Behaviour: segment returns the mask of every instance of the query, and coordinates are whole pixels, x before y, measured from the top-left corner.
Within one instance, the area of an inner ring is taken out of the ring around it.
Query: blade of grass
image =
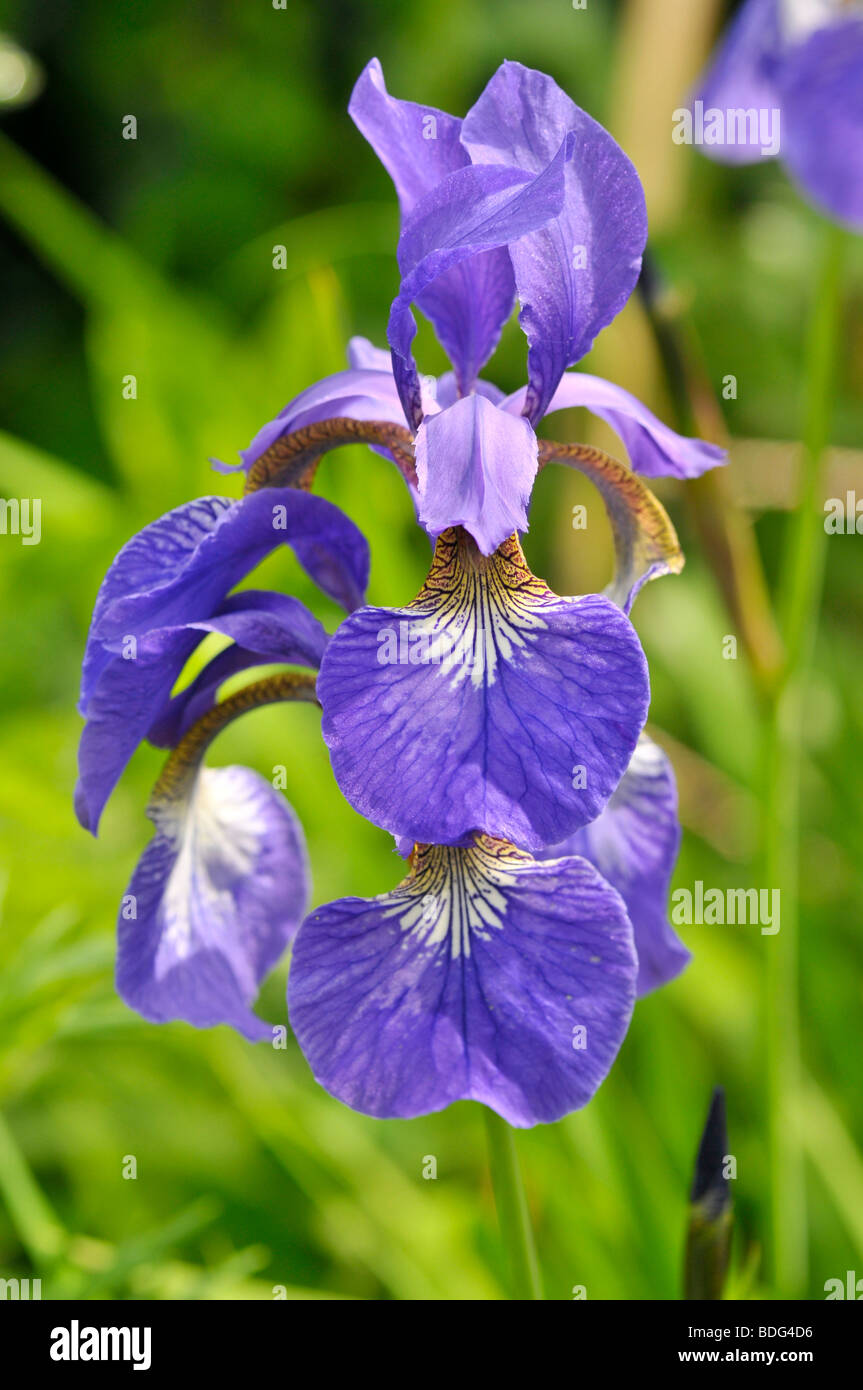
[[[49,1267],[57,1261],[68,1243],[68,1237],[33,1175],[1,1111],[0,1114],[0,1189],[12,1223],[25,1250],[37,1269]]]

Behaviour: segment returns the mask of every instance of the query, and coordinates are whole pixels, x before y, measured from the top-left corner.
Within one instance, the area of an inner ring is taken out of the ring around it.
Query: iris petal
[[[75,791],[75,811],[81,825],[95,835],[104,808],[125,767],[166,701],[188,658],[201,639],[200,632],[190,632],[183,625],[152,629],[135,639],[134,655],[128,658],[106,646],[99,647],[105,663],[88,689],[86,701],[82,711],[86,719],[78,750],[79,776]]]
[[[410,347],[417,329],[410,308],[441,275],[480,253],[507,244],[542,226],[558,214],[563,203],[565,165],[572,158],[573,142],[567,136],[535,177],[513,168],[467,167],[450,174],[419,201],[404,226],[399,245],[399,263],[403,278],[400,291],[391,308],[387,337],[393,352],[393,370],[407,419],[418,426],[422,410],[419,380]]]
[[[334,417],[346,417],[356,420],[385,420],[405,427],[406,420],[392,373],[390,354],[386,352],[386,369],[373,368],[351,369],[331,375],[312,385],[290,401],[275,419],[263,426],[246,449],[241,451],[242,466],[246,471],[281,438],[307,426]],[[433,400],[424,399],[424,409],[434,409]]]
[[[420,198],[450,173],[468,164],[469,159],[459,140],[461,120],[436,108],[395,98],[387,92],[380,61],[373,57],[357,79],[348,108],[351,118],[372,147],[393,180],[403,213],[408,214]]]
[[[146,527],[124,546],[108,571],[94,609],[90,635],[104,641],[211,614],[227,593],[279,544],[289,544],[314,582],[349,611],[362,602],[369,567],[368,546],[355,525],[327,500],[293,489],[266,489],[238,500],[221,497],[205,497],[179,507]]]
[[[200,761],[209,742],[228,722],[249,709],[284,699],[314,701],[314,683],[310,678],[288,675],[264,680],[246,688],[207,715],[185,738],[168,762],[147,809],[157,831],[135,869],[118,918],[117,989],[123,999],[147,1019],[158,1022],[180,1019],[202,1028],[226,1022],[252,1041],[272,1037],[272,1031],[250,1009],[263,979],[295,933],[307,904],[309,883],[303,836],[293,811],[270,783],[247,768],[233,766],[201,770]]]
[[[473,535],[482,553],[489,556],[512,532],[527,530],[527,507],[537,469],[537,439],[528,422],[500,410],[483,396],[473,395],[461,399],[423,422],[417,434],[416,454],[419,495],[419,520],[434,537],[449,527],[462,525]]]
[[[679,850],[681,832],[677,814],[677,795],[673,769],[665,753],[643,734],[624,777],[599,817],[542,858],[577,854],[589,860],[622,897],[633,925],[635,946],[639,964],[637,987],[639,997],[677,977],[692,957],[669,924],[667,910],[670,881]]]
[[[828,215],[858,231],[863,230],[863,20],[855,18],[823,28],[791,52],[776,78],[781,95],[784,126],[782,153],[785,163],[802,188]]]
[[[541,864],[508,844],[478,836],[468,848],[416,846],[409,877],[393,891],[371,900],[345,899],[316,910],[301,926],[293,952],[288,995],[291,1024],[316,1078],[328,1091],[356,1109],[380,1117],[407,1117],[438,1110],[458,1099],[473,1099],[490,1106],[516,1127],[552,1121],[588,1102],[609,1071],[627,1029],[633,1003],[636,966],[630,925],[620,898],[586,861],[571,857]]]
[[[84,712],[87,720],[79,745],[79,781],[76,790],[76,812],[83,827],[96,833],[101,813],[132,754],[145,737],[163,746],[176,744],[188,726],[208,710],[221,683],[232,673],[266,662],[283,662],[318,667],[326,642],[326,632],[299,601],[279,595],[245,591],[226,600],[213,617],[147,632],[134,639],[134,648],[121,641],[103,647],[108,659],[89,695]],[[171,691],[189,657],[207,632],[221,632],[235,643],[209,663],[191,685],[172,700]]]
[[[740,109],[768,110],[778,106],[779,98],[774,79],[782,48],[782,33],[780,25],[780,0],[746,0],[729,26],[709,67],[696,86],[693,99],[702,101],[705,109],[715,108],[725,112]],[[760,141],[704,145],[702,152],[719,161],[731,163],[748,163],[763,158]]]
[[[229,638],[232,644],[215,656],[183,690],[171,699],[147,734],[148,741],[164,747],[174,747],[189,728],[211,708],[221,685],[232,675],[258,665],[278,663],[295,664],[315,669],[319,667],[328,638],[322,625],[299,600],[287,595],[264,591],[245,590],[229,597],[214,617],[188,625],[199,633],[211,632]]]
[[[220,497],[203,498],[178,508],[147,527],[125,545],[110,567],[97,596],[85,656],[79,709],[87,721],[79,750],[80,781],[76,793],[76,811],[82,824],[95,833],[102,809],[131,755],[162,712],[178,676],[202,634],[194,625],[211,619],[223,606],[227,592],[280,543],[289,542],[307,571],[323,589],[349,609],[362,602],[369,566],[368,545],[354,524],[326,500],[293,489],[265,489],[236,502]]]
[[[564,138],[573,137],[576,153],[566,167],[564,204],[549,224],[513,242],[510,251],[521,309],[520,322],[527,337],[529,389],[525,412],[534,425],[543,416],[564,370],[585,355],[597,334],[621,311],[637,281],[647,232],[644,195],[635,168],[610,135],[567,97],[550,77],[513,62],[504,62],[464,120],[461,139],[475,164],[493,164],[538,173],[548,165]]]
[[[348,345],[348,356],[351,368],[383,370],[389,374],[393,392],[397,394],[392,371],[391,352],[377,347],[367,339],[353,336]],[[428,390],[428,398],[423,400],[423,416],[453,404],[462,394],[454,372],[449,371],[436,378],[422,378],[423,391]],[[493,383],[482,379],[476,379],[472,390],[499,405],[504,401],[506,393]]]
[[[158,831],[145,851],[130,882],[118,923],[117,989],[124,1001],[146,1018],[157,1023],[180,1018],[200,1028],[227,1022],[253,1042],[272,1036],[272,1029],[254,1015],[251,1008],[262,980],[281,955],[301,921],[308,895],[308,879],[302,835],[295,814],[269,782],[246,768],[232,766],[200,772],[191,800],[181,807],[157,806],[150,812]]]
[[[388,374],[392,383],[392,388],[395,393],[395,384],[392,376],[391,355],[388,349],[379,348],[368,339],[359,335],[355,335],[349,340],[347,354],[350,368],[356,370],[369,370],[380,371]]]
[[[683,479],[696,477],[726,460],[726,452],[722,448],[698,439],[681,436],[661,421],[631,393],[601,378],[582,372],[571,372],[563,376],[548,405],[546,415],[569,408],[584,407],[607,422],[624,441],[634,471],[646,477],[673,476]],[[528,388],[522,388],[501,402],[502,408],[512,413],[523,413]]]
[[[485,558],[464,531],[452,530],[439,537],[430,574],[416,601],[402,609],[365,608],[342,624],[326,649],[317,686],[324,713],[322,729],[341,790],[358,811],[394,834],[411,836],[415,841],[453,844],[476,828],[532,849],[554,844],[598,815],[626,768],[645,719],[649,695],[646,665],[634,628],[619,610],[604,597],[560,598],[529,572],[516,537]]]
[[[393,178],[405,220],[421,198],[454,172],[470,165],[470,158],[459,140],[461,121],[437,109],[393,98],[387,93],[380,64],[375,58],[367,65],[356,84],[349,107],[350,114]],[[515,289],[511,262],[505,248],[490,248],[464,263],[445,270],[417,296],[418,305],[434,325],[439,340],[453,363],[461,392],[467,394],[498,341],[502,327],[513,308]]]

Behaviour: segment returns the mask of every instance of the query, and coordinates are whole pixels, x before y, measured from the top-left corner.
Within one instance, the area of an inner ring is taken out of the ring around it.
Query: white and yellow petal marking
[[[249,879],[258,865],[266,835],[273,833],[274,807],[281,807],[280,795],[263,779],[244,768],[200,769],[187,804],[173,808],[175,821],[168,833],[176,847],[176,861],[165,884],[161,908],[162,932],[154,962],[154,974],[157,979],[205,945],[217,946],[236,918],[235,885]],[[242,984],[253,994],[254,979],[246,961]]]
[[[560,605],[561,600],[529,570],[516,534],[510,537],[489,557],[482,555],[471,538],[462,528],[450,528],[437,539],[431,570],[420,593],[408,607],[411,644],[417,643],[426,660],[440,667],[442,675],[452,675],[454,685],[468,678],[476,688],[496,681],[499,663],[529,656],[533,638],[548,627],[543,611]]]
[[[341,790],[360,813],[398,835],[426,844],[456,844],[477,830],[532,850],[557,841],[597,815],[624,771],[645,718],[649,693],[645,661],[633,628],[620,609],[601,596],[559,597],[529,570],[515,534],[486,557],[463,528],[450,528],[439,536],[429,575],[416,600],[402,608],[362,608],[341,625],[324,653],[317,689],[324,713],[322,728]]]
[[[318,1081],[347,1104],[372,1115],[395,1117],[428,1113],[459,1099],[474,1099],[494,1108],[515,1126],[552,1120],[586,1102],[606,1075],[628,1024],[635,993],[636,962],[631,927],[621,898],[584,858],[563,858],[541,863],[502,840],[473,836],[462,846],[416,845],[410,878],[391,892],[371,899],[347,898],[317,908],[302,925],[294,947],[289,982],[289,1010],[292,1027]]]
[[[411,874],[390,895],[383,895],[390,903],[384,917],[398,916],[401,929],[416,936],[427,948],[445,947],[452,959],[471,956],[473,938],[483,939],[503,927],[507,908],[507,891],[516,885],[519,868],[534,861],[532,857],[506,842],[478,834],[468,847],[416,845],[411,857]]]

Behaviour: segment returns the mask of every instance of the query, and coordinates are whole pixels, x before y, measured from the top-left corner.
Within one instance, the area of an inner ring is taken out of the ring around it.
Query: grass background
[[[343,366],[346,338],[363,332],[380,344],[395,283],[396,205],[386,176],[344,113],[352,82],[370,55],[380,56],[392,91],[463,113],[504,56],[545,69],[625,143],[647,186],[654,252],[693,324],[713,387],[734,373],[738,398],[722,403],[732,440],[731,489],[753,519],[771,583],[795,483],[804,349],[820,226],[776,165],[727,171],[670,142],[671,121],[726,9],[671,0],[592,1],[580,12],[560,0],[289,4],[56,2],[41,6],[0,4],[0,28],[39,64],[44,88],[34,101],[0,108],[0,253],[2,264],[0,491],[44,499],[40,546],[0,537],[3,918],[0,933],[0,1277],[42,1277],[43,1297],[270,1298],[278,1284],[293,1298],[485,1299],[506,1295],[479,1108],[468,1103],[414,1122],[379,1122],[351,1113],[316,1087],[292,1039],[285,1051],[251,1047],[229,1031],[147,1026],[115,998],[112,980],[116,907],[150,830],[143,808],[163,755],[141,748],[112,800],[98,844],[79,829],[70,810],[79,722],[74,706],[81,652],[97,584],[116,549],[140,526],[192,495],[223,489],[207,458],[233,460],[258,427],[308,383]],[[751,927],[683,927],[696,960],[679,981],[641,1003],[613,1073],[587,1110],[519,1137],[547,1297],[677,1298],[691,1165],[713,1084],[727,1087],[736,1215],[734,1293],[774,1294],[763,1258],[772,1178],[765,1140],[764,962],[783,942]],[[827,545],[827,582],[805,715],[804,816],[800,843],[802,1082],[793,1100],[806,1160],[807,1297],[823,1297],[824,1280],[863,1266],[860,895],[863,642],[861,537],[834,536]],[[744,660],[721,657],[729,621],[692,527],[685,488],[662,486],[689,558],[683,576],[650,586],[633,614],[652,666],[652,723],[676,760],[685,834],[674,886],[763,887],[758,877],[759,713]],[[220,737],[210,761],[288,767],[288,794],[307,830],[316,902],[386,890],[401,876],[388,836],[354,815],[335,787],[312,709],[270,709],[249,716]],[[373,545],[371,602],[403,603],[418,590],[429,556],[397,472],[373,454],[352,448],[326,462],[320,489],[355,518]],[[610,564],[605,521],[590,489],[559,469],[539,481],[526,548],[533,567],[564,593],[602,587]],[[847,256],[834,444],[825,495],[863,494],[863,258],[856,242]],[[671,403],[637,302],[600,339],[586,366],[638,391],[668,419]],[[267,560],[254,584],[290,587],[332,627],[339,616],[285,556]],[[488,374],[509,390],[524,378],[524,342],[511,324]],[[286,963],[265,986],[259,1012],[283,1023]],[[553,422],[560,437],[612,440],[576,412]],[[426,327],[417,346],[423,371],[446,365]],[[588,533],[571,531],[573,502],[589,504]],[[138,140],[120,138],[124,115],[137,116]],[[138,400],[123,400],[122,377],[137,375]],[[287,270],[272,269],[274,245],[287,246]],[[422,1178],[427,1155],[437,1158],[437,1180]],[[137,1158],[137,1180],[121,1176],[128,1155]]]

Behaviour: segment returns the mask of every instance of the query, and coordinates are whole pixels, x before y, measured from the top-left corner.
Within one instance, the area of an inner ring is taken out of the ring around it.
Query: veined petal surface
[[[529,393],[524,411],[534,425],[542,418],[564,370],[585,355],[598,333],[620,312],[637,282],[647,233],[646,211],[642,186],[633,165],[611,136],[567,96],[549,76],[514,62],[503,62],[465,119],[461,139],[475,164],[494,164],[538,173],[549,165],[562,141],[571,138],[573,154],[566,166],[563,206],[547,224],[512,242],[510,249],[520,307],[519,320],[528,340]]]
[[[357,1111],[381,1117],[407,1117],[438,1110],[458,1099],[475,1099],[493,1108],[511,1124],[522,1127],[555,1120],[588,1102],[610,1069],[628,1027],[634,998],[636,966],[630,924],[620,897],[585,860],[570,858],[541,863],[506,843],[477,836],[468,847],[416,846],[409,877],[393,891],[373,899],[345,899],[315,910],[302,925],[296,940],[289,979],[289,1010],[292,1027],[318,1082]]]
[[[419,201],[451,174],[470,165],[470,158],[460,141],[461,121],[435,108],[393,98],[386,90],[379,61],[373,58],[358,79],[348,110],[392,177],[405,220]],[[440,342],[451,359],[462,393],[468,393],[497,343],[502,328],[514,305],[515,287],[511,262],[505,247],[491,247],[469,260],[442,271],[417,297],[417,303],[433,324]]]
[[[677,793],[673,770],[666,753],[643,734],[625,775],[599,817],[542,858],[577,854],[589,860],[622,897],[633,926],[635,947],[639,964],[637,987],[639,997],[670,981],[684,969],[692,957],[667,920],[670,882],[680,845],[681,832],[677,814]]]
[[[302,920],[309,889],[305,849],[297,818],[281,794],[259,775],[241,766],[200,770],[189,793],[171,801],[155,801],[149,811],[157,830],[132,876],[118,921],[117,989],[124,1001],[154,1023],[182,1019],[200,1028],[228,1023],[253,1042],[273,1036],[271,1028],[251,1011],[262,980],[281,955]]]
[[[534,176],[517,169],[486,166],[470,166],[453,172],[420,200],[405,223],[399,245],[399,264],[404,278],[391,310],[386,334],[393,352],[393,371],[407,419],[418,427],[422,413],[420,386],[411,346],[417,327],[409,306],[419,301],[441,276],[481,253],[509,243],[548,223],[560,210],[564,195],[565,166],[572,155],[573,141],[566,135],[546,165]]]
[[[229,591],[279,544],[288,543],[313,581],[349,611],[362,601],[369,568],[368,545],[355,525],[332,503],[296,489],[267,488],[236,500],[215,496],[201,498],[181,506],[144,528],[124,546],[108,571],[98,596],[91,626],[91,636],[104,642],[151,629],[210,616]]]
[[[726,451],[719,446],[698,439],[681,436],[660,420],[631,393],[601,378],[582,372],[565,373],[547,406],[546,415],[565,409],[584,407],[607,422],[624,441],[633,471],[647,477],[672,476],[685,479],[697,477],[726,460]],[[523,413],[528,389],[524,386],[501,402],[502,408],[512,413]]]
[[[631,622],[605,597],[560,598],[528,570],[516,536],[485,558],[462,529],[439,537],[429,577],[415,602],[401,609],[364,608],[344,622],[327,646],[317,686],[324,713],[322,728],[339,785],[352,806],[375,823],[420,842],[454,844],[476,829],[531,849],[554,845],[598,815],[626,769],[646,716],[649,694],[646,662]]]
[[[238,501],[217,497],[203,498],[180,507],[146,527],[124,546],[110,567],[97,596],[84,660],[79,708],[87,721],[79,750],[80,781],[76,792],[76,811],[82,824],[95,833],[104,804],[132,753],[163,712],[177,678],[202,635],[200,627],[222,611],[228,591],[280,543],[290,543],[301,562],[324,591],[350,609],[362,602],[370,568],[367,542],[354,524],[329,502],[296,489],[263,489]],[[310,629],[301,640],[315,643]]]
[[[484,396],[476,394],[461,399],[420,424],[416,442],[416,459],[419,488],[419,519],[433,538],[451,526],[462,526],[472,534],[483,554],[489,555],[514,531],[527,531],[527,509],[537,469],[537,439],[528,421],[503,412]]]

